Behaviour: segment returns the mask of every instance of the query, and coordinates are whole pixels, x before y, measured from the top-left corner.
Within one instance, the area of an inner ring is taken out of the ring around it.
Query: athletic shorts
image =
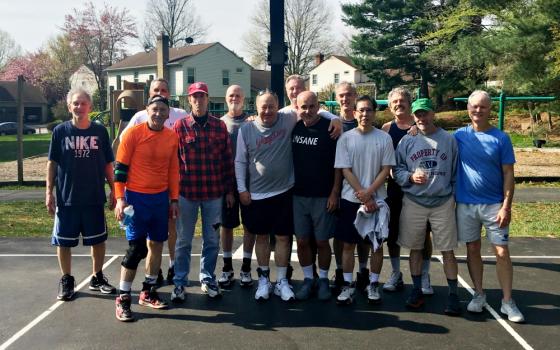
[[[340,200],[339,217],[336,225],[335,236],[336,239],[345,243],[356,244],[363,243],[372,244],[368,237],[363,238],[358,232],[354,226],[354,222],[356,218],[357,212],[361,205],[361,203],[356,203],[343,199]]]
[[[400,218],[400,231],[397,243],[402,247],[410,249],[419,250],[424,249],[427,225],[431,224],[433,249],[441,251],[449,251],[457,248],[457,232],[455,214],[455,202],[452,195],[443,205],[434,208],[425,207],[414,202],[410,199],[404,196],[403,201],[403,206]]]
[[[459,241],[466,243],[476,241],[481,238],[481,229],[484,225],[487,237],[492,244],[497,245],[508,245],[509,239],[509,226],[500,228],[497,222],[497,215],[502,207],[502,203],[492,204],[471,204],[457,203],[456,211],[457,221],[458,237]]]
[[[234,205],[230,208],[227,207],[226,196],[223,197],[222,204],[222,227],[229,229],[234,229],[240,225],[239,212],[239,196],[238,192],[234,192]]]
[[[139,193],[134,191],[126,190],[125,195],[126,202],[134,207],[134,215],[132,218],[132,223],[127,226],[126,231],[126,236],[127,240],[148,239],[152,241],[161,242],[166,241],[168,237],[169,201],[168,191],[152,194]]]
[[[275,196],[259,200],[252,200],[249,206],[241,205],[241,215],[243,224],[250,233],[259,235],[266,234],[284,236],[289,236],[293,235],[294,229],[293,224],[292,191],[290,190]]]
[[[91,206],[66,206],[56,207],[56,211],[51,243],[56,246],[67,247],[74,247],[78,245],[80,233],[82,236],[82,244],[88,246],[95,245],[103,242],[107,240],[107,230],[104,212],[104,205],[93,205]]]
[[[399,225],[400,215],[402,208],[402,192],[400,197],[395,195],[385,198],[385,200],[389,207],[390,211],[389,231],[387,241],[388,246],[397,246],[397,242],[399,233]]]
[[[329,213],[327,210],[328,197],[306,197],[293,195],[293,208],[294,228],[295,234],[297,238],[309,238],[314,235],[315,239],[321,241],[326,241],[333,237],[336,226],[336,217],[334,213]]]

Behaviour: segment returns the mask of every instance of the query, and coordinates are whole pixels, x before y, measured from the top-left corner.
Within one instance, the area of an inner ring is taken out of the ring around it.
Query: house
[[[97,81],[96,80],[95,75],[92,70],[85,65],[81,65],[69,78],[71,89],[81,88],[85,90],[92,96],[98,89]]]
[[[309,72],[309,90],[318,93],[332,84],[337,84],[343,81],[354,83],[356,85],[368,83],[371,85],[372,83],[368,77],[355,65],[348,56],[332,55],[324,61],[322,53],[315,56],[315,62],[316,66]]]
[[[43,96],[41,90],[37,87],[24,83],[23,88],[24,118],[24,123],[46,123],[48,116],[48,102]],[[0,81],[0,122],[17,121],[17,91],[18,81]]]
[[[225,102],[225,93],[228,86],[234,84],[238,84],[246,91],[251,91],[251,73],[253,68],[241,58],[218,42],[174,48],[169,48],[168,56],[163,60],[167,61],[166,69],[168,68],[170,93],[174,99],[184,101],[189,84],[199,81],[207,82],[209,88],[210,110],[223,110],[227,108]],[[146,82],[154,79],[157,75],[157,62],[158,51],[136,53],[114,64],[106,69],[108,80],[108,87],[117,90],[121,90],[123,81],[136,82]]]

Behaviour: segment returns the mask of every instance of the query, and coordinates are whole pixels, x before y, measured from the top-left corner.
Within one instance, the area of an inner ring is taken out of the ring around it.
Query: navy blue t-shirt
[[[105,168],[108,163],[115,161],[107,131],[103,126],[92,122],[88,129],[79,129],[72,125],[71,121],[67,121],[54,128],[48,155],[48,159],[57,163],[56,176],[56,192],[57,206],[94,205],[103,205],[106,200],[104,187],[105,181]]]

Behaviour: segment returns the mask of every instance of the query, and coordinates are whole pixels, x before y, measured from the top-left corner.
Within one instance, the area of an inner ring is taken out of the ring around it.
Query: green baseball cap
[[[432,111],[433,111],[433,107],[431,99],[425,98],[420,98],[413,102],[411,107],[412,109],[412,113],[414,113],[419,110]]]

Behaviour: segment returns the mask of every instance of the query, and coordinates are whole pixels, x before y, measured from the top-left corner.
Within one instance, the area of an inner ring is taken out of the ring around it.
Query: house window
[[[229,81],[229,70],[223,70],[222,73],[222,83],[224,86],[228,86],[230,84]]]
[[[344,75],[348,75],[349,73],[349,71],[344,71]]]
[[[116,78],[116,88],[117,90],[121,90],[121,86],[122,84],[121,79],[121,75],[117,75]]]
[[[339,83],[340,79],[340,75],[339,73],[335,73],[334,76],[334,83],[337,84]]]
[[[236,73],[242,73],[243,72],[243,68],[242,67],[238,67],[237,69],[236,67]]]
[[[154,79],[154,75],[149,75],[149,77],[148,81],[153,81]]]
[[[193,68],[187,68],[187,83],[190,84],[194,83],[195,81],[195,69]]]
[[[136,71],[134,73],[134,81],[135,83],[139,81],[138,79],[139,77],[139,73],[140,72]]]
[[[312,85],[317,85],[317,74],[313,74],[312,77]]]

